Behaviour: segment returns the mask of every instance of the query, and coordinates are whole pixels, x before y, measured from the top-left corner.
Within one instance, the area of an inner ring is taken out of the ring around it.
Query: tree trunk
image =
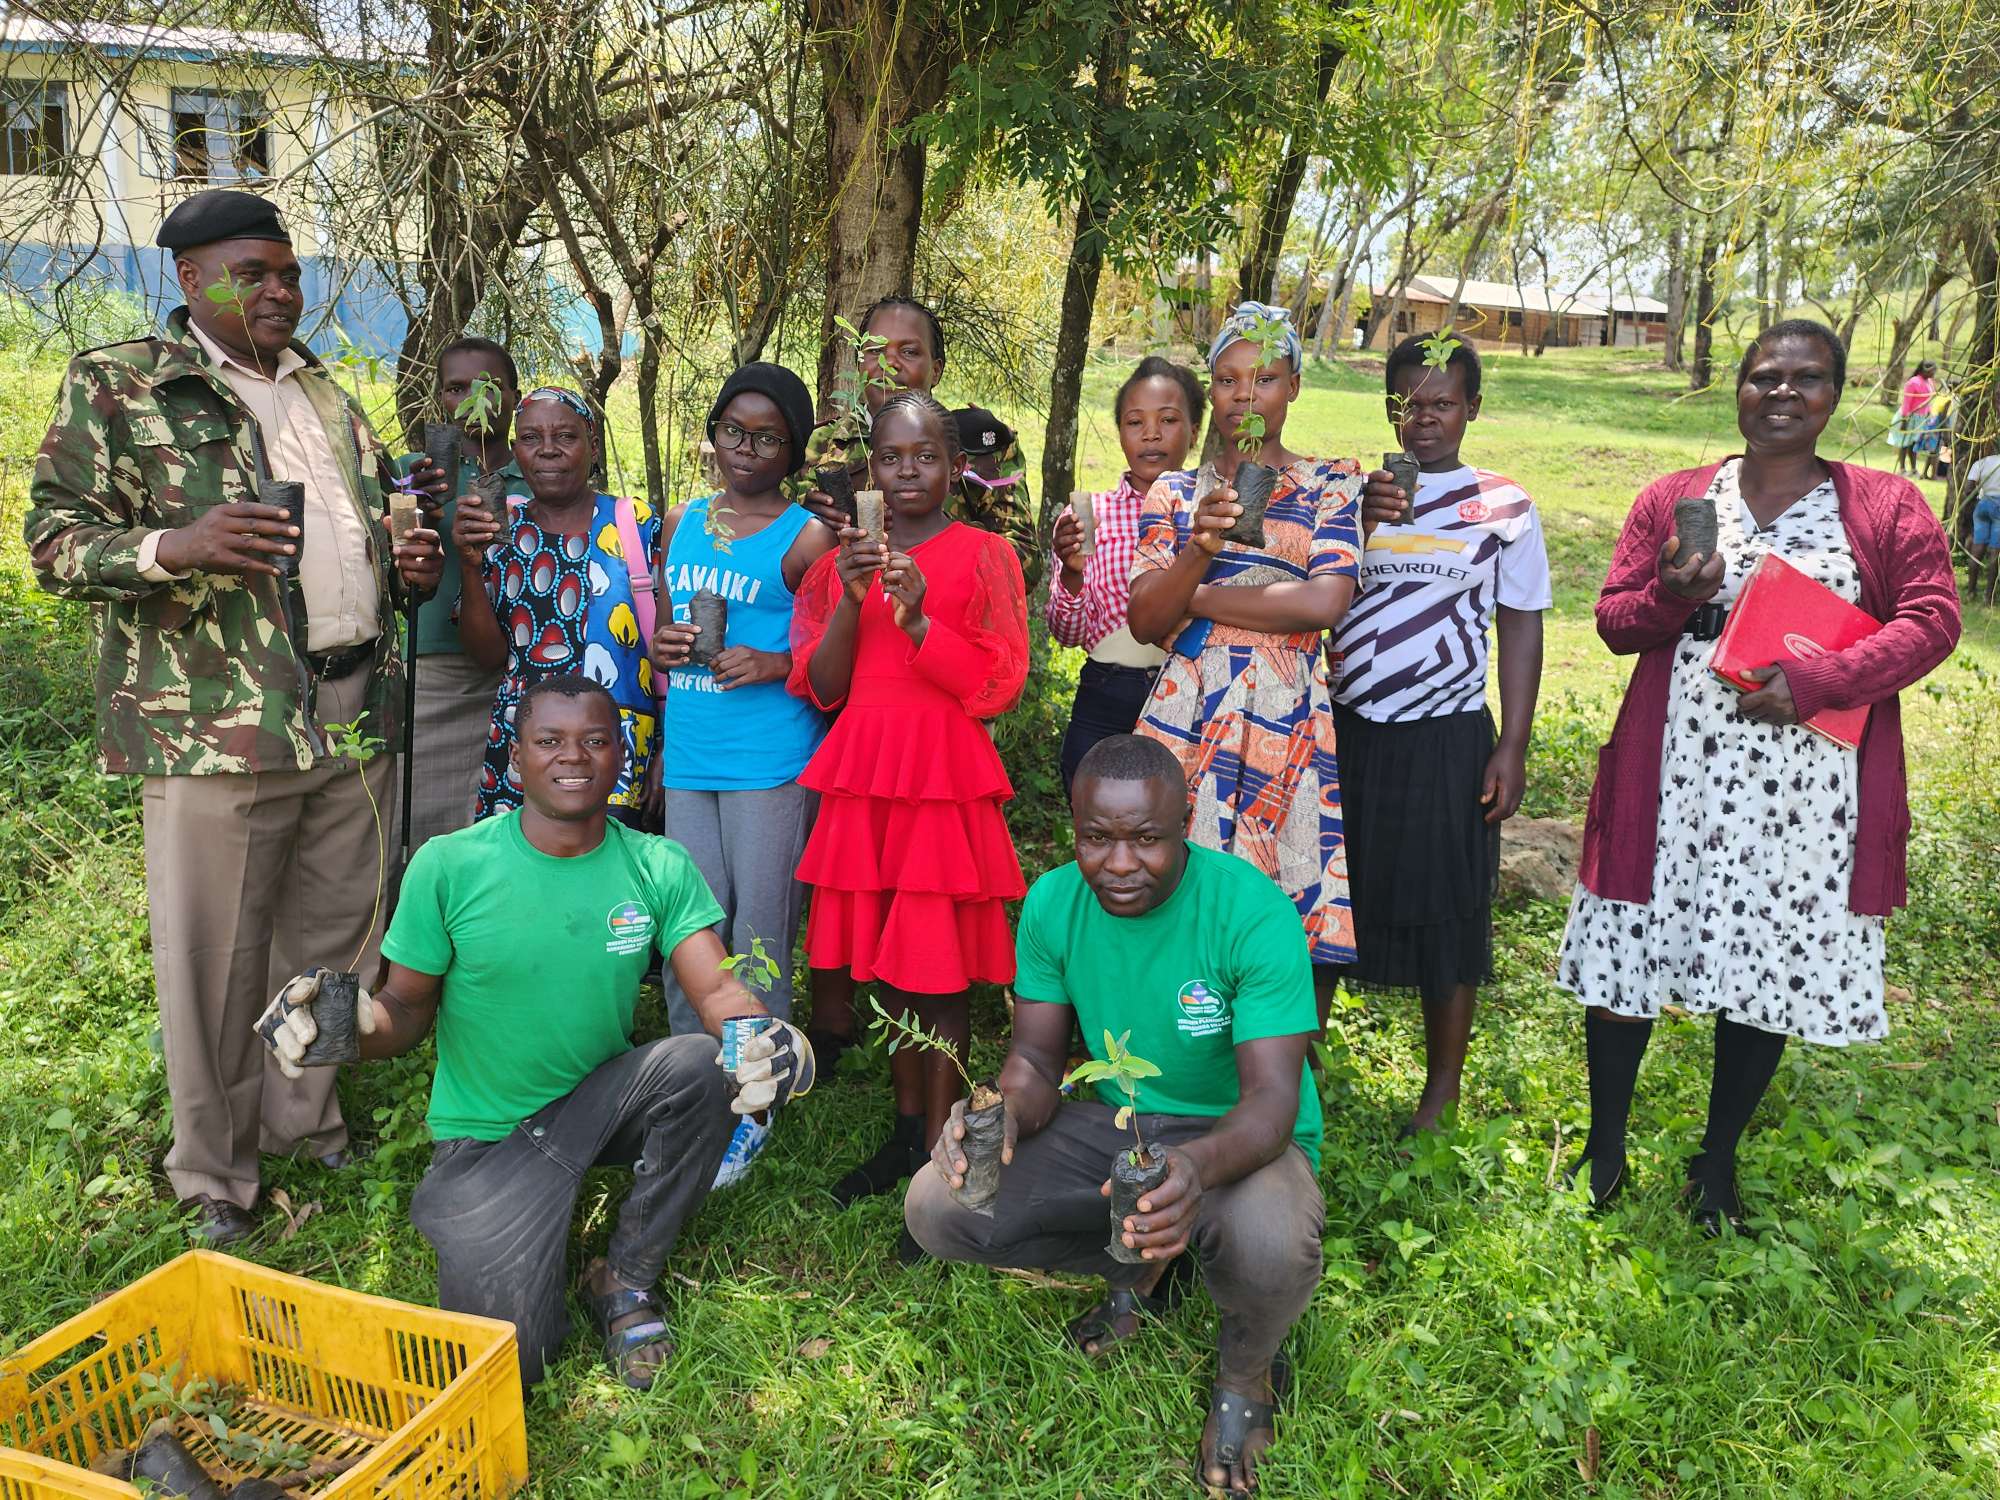
[[[641,346],[637,377],[637,390],[648,499],[656,515],[663,512],[668,504],[667,471],[663,459],[659,428],[658,391],[661,364],[660,339],[653,326],[654,319],[650,305],[640,317]]]
[[[2000,222],[1990,219],[1969,228],[1970,294],[1974,304],[1972,344],[1968,356],[1967,371],[1955,405],[1954,475],[1961,475],[1966,467],[1965,458],[1993,452],[2000,437]],[[1969,538],[1973,508],[1962,504],[1946,514],[1947,528],[1962,547]]]
[[[817,392],[822,403],[830,396],[846,342],[833,320],[839,315],[854,324],[870,304],[884,296],[910,294],[922,214],[925,153],[920,141],[886,142],[878,125],[872,125],[869,100],[828,91],[828,182],[835,186],[827,224],[826,299],[821,322],[822,350],[817,373]]]
[[[1886,361],[1880,400],[1883,405],[1892,408],[1898,404],[1907,354],[1927,309],[1933,307],[1938,295],[1951,276],[1950,253],[1955,247],[1951,238],[1942,240],[1937,247],[1923,287],[1904,314],[1893,320],[1891,347]]]
[[[1684,369],[1683,346],[1687,298],[1686,236],[1682,213],[1677,208],[1670,216],[1666,250],[1667,262],[1664,367],[1672,372]]]
[[[1308,164],[1314,134],[1309,123],[1303,122],[1289,133],[1280,161],[1261,206],[1239,276],[1239,298],[1272,302],[1276,277],[1295,204]],[[1308,120],[1316,120],[1329,95],[1332,79],[1344,54],[1344,46],[1326,40],[1318,46],[1314,64],[1314,106]]]
[[[904,134],[912,122],[938,104],[951,69],[962,58],[955,25],[939,24],[931,9],[898,0],[808,0],[822,72],[827,144],[826,284],[817,390],[824,403],[848,352],[834,320],[838,315],[853,323],[879,297],[910,294],[923,209],[926,158],[922,142]]]
[[[1716,218],[1710,217],[1704,221],[1696,270],[1696,298],[1693,361],[1689,372],[1691,390],[1701,390],[1710,386],[1713,375],[1713,338],[1716,309],[1716,267],[1720,239]]]
[[[1770,294],[1768,226],[1761,214],[1756,229],[1754,250],[1755,300],[1760,320],[1760,329],[1778,321],[1771,310]]]
[[[1096,98],[1089,152],[1093,165],[1084,190],[1079,193],[1071,253],[1064,280],[1043,447],[1041,496],[1036,532],[1039,544],[1046,547],[1054,519],[1074,485],[1081,382],[1105,248],[1102,220],[1117,184],[1105,179],[1103,169],[1112,152],[1104,132],[1125,110],[1130,34],[1122,25],[1108,26],[1096,64]]]

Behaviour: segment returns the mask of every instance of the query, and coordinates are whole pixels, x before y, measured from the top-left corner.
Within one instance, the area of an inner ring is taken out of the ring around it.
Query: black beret
[[[969,456],[983,456],[1003,451],[1014,442],[1015,435],[1009,427],[989,411],[976,407],[966,407],[953,412],[962,450]]]
[[[786,425],[790,444],[790,460],[793,472],[804,466],[807,440],[813,428],[811,397],[802,380],[789,369],[773,363],[757,361],[740,366],[725,382],[708,415],[706,430],[711,441],[723,410],[736,396],[748,392],[764,395],[777,406]]]
[[[164,219],[156,236],[159,247],[176,252],[224,240],[243,238],[292,243],[275,205],[258,195],[227,189],[209,189],[194,194],[175,207]]]

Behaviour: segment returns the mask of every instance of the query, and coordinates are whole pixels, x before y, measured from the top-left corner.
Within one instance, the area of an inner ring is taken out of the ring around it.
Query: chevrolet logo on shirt
[[[1384,551],[1400,555],[1427,555],[1440,552],[1460,553],[1467,549],[1468,541],[1420,534],[1414,535],[1386,535],[1384,529],[1379,528],[1368,540],[1366,551]]]

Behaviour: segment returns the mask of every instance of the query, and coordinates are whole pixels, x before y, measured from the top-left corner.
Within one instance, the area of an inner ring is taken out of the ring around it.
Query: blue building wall
[[[340,347],[336,327],[363,353],[393,359],[400,347],[409,322],[403,305],[373,261],[346,262],[311,256],[301,258],[306,312],[300,335],[317,354],[331,354]],[[156,247],[107,246],[87,247],[20,245],[5,253],[0,263],[6,283],[32,292],[81,266],[78,281],[131,295],[144,306],[155,328],[183,300],[174,277],[171,253]],[[569,350],[581,345],[593,355],[601,351],[602,336],[591,308],[568,287],[551,281],[549,292],[558,315],[560,343]],[[637,336],[629,333],[624,340],[627,357],[637,355]]]
[[[408,327],[404,308],[378,270],[369,262],[343,263],[320,256],[301,258],[306,312],[300,334],[315,352],[325,354],[338,350],[337,326],[353,344],[368,354],[394,356]],[[174,277],[171,253],[160,248],[123,246],[83,247],[22,245],[8,253],[4,270],[8,281],[31,292],[77,270],[79,282],[125,293],[142,303],[156,326],[183,299]]]

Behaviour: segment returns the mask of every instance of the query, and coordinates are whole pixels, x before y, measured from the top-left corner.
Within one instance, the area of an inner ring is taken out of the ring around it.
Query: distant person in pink
[[[1903,386],[1899,409],[1890,434],[1890,441],[1896,452],[1896,473],[1916,473],[1920,439],[1927,430],[1935,389],[1935,362],[1928,360],[1920,361],[1911,377]]]

